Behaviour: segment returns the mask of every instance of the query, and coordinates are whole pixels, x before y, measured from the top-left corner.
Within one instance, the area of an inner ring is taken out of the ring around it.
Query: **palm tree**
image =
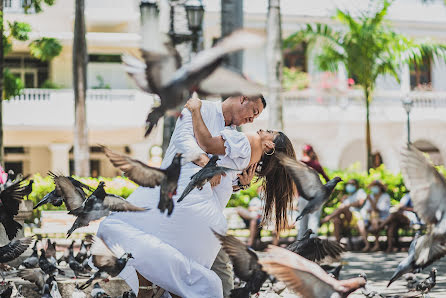
[[[88,130],[86,120],[86,105],[87,75],[87,54],[86,39],[85,35],[86,31],[85,27],[84,4],[84,0],[75,0],[75,11],[74,37],[73,46],[73,81],[75,108],[74,148],[74,160],[75,174],[81,176],[90,176],[89,161]]]
[[[266,48],[267,70],[268,93],[269,117],[268,127],[281,130],[283,129],[283,102],[281,94],[282,76],[283,60],[281,43],[282,44],[281,20],[280,9],[280,0],[269,0],[268,3],[267,26],[267,43]]]
[[[337,10],[335,19],[341,22],[346,27],[336,30],[325,24],[310,25],[288,37],[284,42],[285,47],[293,47],[304,40],[313,44],[317,41],[322,46],[321,53],[316,59],[316,64],[321,70],[330,71],[337,71],[340,65],[344,63],[350,78],[354,78],[363,90],[366,109],[366,136],[367,158],[367,169],[371,169],[371,141],[370,130],[369,107],[373,97],[373,93],[376,86],[376,80],[379,75],[390,74],[399,81],[398,71],[404,63],[414,62],[422,64],[424,58],[430,58],[437,57],[446,58],[446,46],[427,42],[423,43],[418,43],[404,36],[393,31],[389,24],[384,19],[393,0],[383,0],[379,3],[380,7],[374,12],[368,11],[361,14],[356,19],[347,11]]]

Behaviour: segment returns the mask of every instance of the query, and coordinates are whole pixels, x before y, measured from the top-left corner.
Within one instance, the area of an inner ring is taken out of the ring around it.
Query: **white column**
[[[51,153],[51,170],[56,173],[60,173],[64,175],[69,175],[69,151],[72,146],[71,144],[59,143],[54,143],[56,144],[51,144],[49,145],[49,149]]]
[[[137,144],[133,144],[129,145],[131,152],[132,157],[141,161],[145,163],[148,163],[149,159],[150,151],[149,153],[150,147],[151,145],[148,143],[135,143]]]
[[[409,64],[403,64],[401,70],[401,79],[400,77],[401,90],[403,94],[403,95],[409,93],[411,88],[410,85],[410,71]]]

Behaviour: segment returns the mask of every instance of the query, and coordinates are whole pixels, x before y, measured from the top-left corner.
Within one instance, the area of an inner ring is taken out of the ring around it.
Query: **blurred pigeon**
[[[251,294],[254,294],[259,292],[263,284],[268,279],[268,274],[262,269],[262,265],[258,263],[258,257],[256,253],[242,242],[233,236],[231,235],[220,235],[214,231],[214,233],[221,243],[223,249],[229,256],[233,265],[235,275],[242,280],[246,282],[245,286],[242,288],[233,289],[231,292],[231,297],[250,297]]]
[[[72,251],[70,251],[70,253],[68,257],[68,264],[71,270],[73,270],[74,274],[76,279],[80,273],[84,273],[85,271],[83,267],[75,258]]]
[[[139,185],[152,188],[156,186],[160,185],[160,199],[158,207],[163,214],[167,210],[168,215],[171,215],[174,205],[172,198],[176,193],[177,185],[181,169],[181,162],[182,154],[177,153],[173,159],[172,163],[166,169],[162,169],[148,166],[140,161],[131,158],[127,156],[116,153],[106,147],[102,146],[105,153],[113,165],[123,171],[126,177],[127,177]]]
[[[137,297],[135,293],[131,290],[129,291],[125,291],[122,296],[122,298],[135,298]]]
[[[75,259],[77,262],[82,263],[87,257],[87,249],[85,245],[85,241],[83,240],[82,239],[81,244],[79,250],[79,251],[76,256]]]
[[[66,193],[71,194],[71,191],[75,191],[81,193],[85,197],[84,189],[91,191],[94,190],[89,186],[69,176],[61,176],[57,175],[50,171],[49,174],[53,179],[56,184],[56,188],[52,191],[43,197],[41,201],[36,204],[33,209],[35,209],[42,205],[49,203],[56,207],[61,206],[64,201],[63,193],[61,187],[57,187],[57,182],[61,183],[65,183],[70,182],[75,187],[69,192]],[[72,210],[69,208],[76,208],[70,205],[71,201],[69,199],[67,209]],[[62,181],[60,181],[59,177],[63,177]]]
[[[343,266],[342,264],[335,267],[328,265],[321,265],[321,269],[322,268],[326,271],[328,275],[338,280],[339,280],[340,272],[342,270]]]
[[[49,284],[54,280],[54,276],[45,273],[42,269],[38,268],[33,268],[29,269],[23,269],[19,271],[18,276],[19,277],[30,282],[35,284],[38,287],[39,291],[43,291],[43,290],[45,284]]]
[[[47,247],[45,251],[45,256],[48,260],[48,261],[54,265],[57,265],[56,255],[56,251],[55,242],[52,243],[50,239],[47,239]]]
[[[70,255],[70,253],[74,253],[73,248],[74,248],[75,240],[73,240],[70,245],[70,246],[67,247],[64,252],[60,259],[58,259],[58,264],[59,264],[63,261],[67,263],[68,263],[68,259]]]
[[[300,220],[306,215],[314,212],[320,209],[323,204],[329,199],[335,187],[342,179],[338,177],[333,178],[324,185],[321,181],[319,175],[315,170],[303,163],[278,152],[277,156],[281,164],[285,167],[287,171],[292,177],[296,185],[299,195],[301,196],[309,202],[301,212],[296,219],[296,221]]]
[[[410,291],[416,291],[417,286],[419,283],[419,282],[415,274],[411,273],[408,273],[404,275],[405,281],[406,279],[406,288]]]
[[[177,201],[177,203],[181,202],[194,188],[202,189],[205,184],[213,177],[216,175],[225,173],[234,170],[229,168],[217,165],[217,162],[219,159],[218,155],[213,155],[206,165],[196,173],[191,176],[191,180],[184,190],[181,196]]]
[[[12,294],[13,290],[13,286],[12,286],[11,282],[8,282],[6,288],[4,289],[3,290],[0,294],[0,298],[10,298]]]
[[[81,206],[69,212],[77,217],[71,228],[67,233],[67,238],[78,228],[88,226],[90,221],[93,221],[109,215],[111,211],[119,212],[128,211],[146,211],[146,209],[135,206],[119,196],[108,194],[104,191],[105,182],[101,181],[95,191],[85,200]]]
[[[24,186],[23,191],[24,195],[22,195],[28,199],[29,194],[31,194],[32,192],[32,186],[34,182],[34,180],[32,179],[30,180],[29,181],[28,185]]]
[[[38,267],[38,260],[39,260],[38,256],[37,247],[37,242],[39,241],[35,241],[34,245],[32,249],[33,250],[32,254],[23,261],[21,265],[22,265],[26,268],[34,268]]]
[[[90,277],[91,278],[80,287],[81,290],[86,289],[95,279],[99,278],[102,272],[105,272],[112,277],[116,276],[123,270],[127,263],[129,259],[133,257],[131,253],[126,253],[120,245],[116,244],[110,248],[99,238],[95,236],[94,242],[91,249],[92,259],[93,264],[98,270],[95,274]]]
[[[436,278],[437,270],[436,268],[432,268],[429,275],[426,279],[422,281],[416,286],[416,290],[421,292],[424,294],[428,293],[436,284]]]
[[[310,238],[311,235],[315,233],[310,229],[307,229],[302,238],[289,245],[287,249],[302,256],[311,261],[318,263],[323,263],[328,256],[331,262],[338,259],[342,253],[346,251],[344,247],[340,243],[333,241],[323,239],[316,237]]]
[[[43,290],[42,298],[53,298],[51,294],[50,285],[46,284],[45,283]]]
[[[142,50],[144,63],[130,56],[123,56],[126,71],[135,81],[137,86],[146,92],[159,94],[160,100],[160,105],[152,109],[146,119],[146,137],[150,132],[167,110],[175,108],[185,102],[192,91],[199,89],[208,94],[221,95],[259,95],[262,91],[262,86],[251,82],[247,80],[239,74],[229,70],[220,68],[226,54],[248,48],[261,46],[264,41],[263,37],[245,30],[238,30],[223,39],[212,48],[202,51],[195,56],[190,63],[184,65],[180,68],[180,61],[176,52],[172,46],[168,44],[161,45],[159,51],[148,50]]]
[[[24,253],[31,243],[33,238],[29,237],[19,239],[15,239],[8,243],[7,245],[0,247],[0,263],[6,263],[11,261],[17,258]],[[3,273],[2,276],[3,278]]]
[[[269,257],[261,259],[259,262],[263,267],[265,271],[286,283],[288,288],[306,298],[333,297],[346,297],[350,294],[366,284],[366,279],[363,277],[352,278],[347,280],[337,280],[329,276],[320,266],[313,262],[308,260],[301,256],[286,249],[274,246],[270,246],[268,250]]]
[[[20,224],[14,220],[14,216],[18,214],[19,206],[21,201],[26,193],[22,184],[25,178],[19,180],[15,180],[14,183],[8,186],[0,185],[0,221],[4,227],[9,240],[12,240],[16,235],[18,230],[23,228]]]
[[[417,234],[411,243],[408,252],[408,256],[399,263],[396,270],[392,276],[387,286],[388,287],[395,281],[405,274],[411,272],[413,272],[419,269],[422,269],[422,267],[416,265],[415,262],[415,250],[417,242],[419,238],[418,234]]]
[[[51,281],[50,287],[51,291],[50,289],[50,294],[52,298],[62,298],[62,297],[59,290],[57,283],[54,279],[53,281]]]
[[[94,285],[90,295],[91,295],[92,298],[110,298],[110,297],[101,287],[97,281]]]
[[[414,209],[417,214],[428,226],[428,232],[417,240],[415,251],[415,264],[421,267],[425,267],[430,264],[446,255],[446,180],[425,157],[421,152],[412,145],[408,144],[402,151],[401,160],[401,169],[405,184],[410,191],[410,195],[414,205]]]

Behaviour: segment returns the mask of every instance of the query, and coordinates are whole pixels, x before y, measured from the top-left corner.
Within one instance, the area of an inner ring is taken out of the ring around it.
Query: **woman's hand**
[[[197,94],[194,91],[194,93],[190,99],[189,99],[185,105],[185,109],[186,108],[192,113],[201,111],[200,110],[202,105],[202,101],[198,98]]]
[[[257,168],[257,163],[256,163],[254,164],[253,164],[246,169],[240,174],[238,174],[238,177],[241,185],[249,185],[251,182],[254,176],[256,168]]]

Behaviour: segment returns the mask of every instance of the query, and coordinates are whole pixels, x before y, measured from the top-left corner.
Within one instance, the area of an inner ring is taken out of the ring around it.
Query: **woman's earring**
[[[273,150],[269,153],[264,151],[264,155],[265,154],[269,156],[273,155],[275,152],[275,147],[273,147]]]

